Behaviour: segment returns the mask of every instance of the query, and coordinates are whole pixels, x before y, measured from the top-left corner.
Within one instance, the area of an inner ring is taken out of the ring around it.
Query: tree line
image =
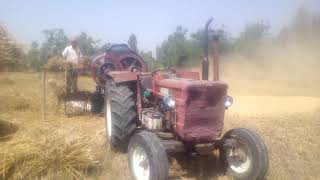
[[[29,68],[38,71],[44,66],[51,57],[61,56],[61,53],[68,44],[70,40],[68,38],[63,30],[64,29],[52,29],[48,30],[43,30],[43,34],[45,38],[44,42],[40,46],[37,42],[33,42],[29,51],[27,54],[26,59]],[[98,54],[105,52],[113,44],[109,43],[101,44],[99,39],[95,39],[86,33],[82,32],[75,38],[77,42],[83,56],[87,57],[91,57]],[[135,51],[139,53],[145,59],[150,61],[154,60],[151,52],[143,52],[145,51],[138,52],[137,43],[137,39],[135,35],[131,34],[127,42],[130,48]]]
[[[291,23],[281,29],[279,33],[271,35],[270,30],[271,25],[266,21],[263,20],[247,24],[242,32],[236,38],[232,37],[230,33],[225,30],[224,26],[218,27],[209,30],[209,34],[213,34],[219,37],[220,45],[220,53],[223,55],[234,53],[240,54],[254,60],[258,60],[255,53],[257,48],[266,43],[276,46],[285,46],[293,42],[305,43],[320,42],[320,16],[312,13],[306,7],[300,7],[297,11]],[[156,50],[156,58],[163,66],[168,67],[174,66],[175,67],[187,66],[188,67],[200,64],[203,52],[204,40],[204,29],[199,29],[198,31],[189,33],[188,30],[180,26],[178,26],[174,32],[168,36],[168,37]],[[209,51],[213,49],[210,46]]]
[[[0,71],[7,71],[14,70],[18,68],[23,66],[24,62],[23,63],[23,59],[25,59],[25,55],[21,48],[13,41],[6,29],[2,26],[0,26]]]
[[[247,24],[242,32],[238,36],[234,38],[223,26],[214,28],[209,30],[209,34],[218,36],[220,43],[220,54],[225,55],[232,53],[238,53],[253,59],[255,59],[255,49],[265,42],[273,43],[275,45],[284,46],[294,40],[300,42],[320,41],[320,16],[312,13],[305,7],[300,7],[297,11],[295,17],[289,25],[282,28],[279,33],[271,36],[270,31],[271,25],[266,21],[259,21]],[[152,51],[147,51],[139,50],[138,43],[138,39],[134,33],[130,35],[127,42],[130,48],[136,52],[145,59],[151,69],[166,67],[173,67],[192,66],[199,65],[203,54],[204,38],[204,29],[200,29],[195,32],[190,32],[182,26],[178,26],[174,32],[156,48],[156,53],[153,57]],[[56,28],[43,31],[44,41],[40,44],[36,42],[32,42],[31,46],[28,52],[23,52],[19,46],[11,40],[8,34],[4,28],[0,26],[0,65],[1,69],[13,69],[17,67],[22,67],[36,71],[40,71],[42,67],[46,64],[49,58],[56,56],[60,56],[62,51],[68,45],[69,40],[63,29]],[[111,46],[111,43],[101,43],[101,40],[94,38],[85,32],[81,32],[76,39],[83,55],[89,57],[103,52]],[[209,46],[209,51],[212,49]]]

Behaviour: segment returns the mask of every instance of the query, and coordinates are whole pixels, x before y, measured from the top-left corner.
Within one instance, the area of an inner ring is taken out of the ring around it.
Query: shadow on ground
[[[0,141],[4,141],[9,140],[14,133],[18,130],[18,126],[14,124],[0,119]]]
[[[196,157],[183,154],[178,154],[176,155],[172,155],[169,160],[171,165],[172,170],[169,170],[173,172],[171,173],[170,174],[170,179],[175,180],[177,180],[183,178],[194,178],[197,180],[203,180],[216,179],[217,177],[224,176],[225,174],[223,166],[219,158],[218,154],[213,154],[206,156],[196,156]]]

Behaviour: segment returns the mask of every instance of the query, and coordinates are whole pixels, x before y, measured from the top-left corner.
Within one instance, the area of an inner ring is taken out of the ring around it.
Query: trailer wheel
[[[108,88],[106,85],[105,96],[105,115],[106,131],[107,137],[113,149],[119,150],[123,152],[127,149],[128,143],[130,138],[133,134],[136,128],[137,115],[136,110],[135,102],[133,93],[128,87],[124,86],[108,85]]]
[[[241,128],[237,128],[229,131],[225,134],[222,140],[222,145],[220,148],[220,157],[225,167],[226,173],[234,177],[234,179],[245,180],[258,180],[263,179],[267,171],[268,167],[268,154],[266,146],[256,132],[252,130]]]
[[[155,134],[148,132],[141,132],[136,134],[131,138],[128,149],[129,165],[131,177],[136,180],[168,180],[168,175],[169,167],[166,153],[164,147],[161,142],[161,141]]]

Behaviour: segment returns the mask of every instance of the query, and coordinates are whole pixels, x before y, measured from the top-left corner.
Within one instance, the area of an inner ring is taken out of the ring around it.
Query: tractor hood
[[[194,80],[179,78],[169,78],[160,80],[156,84],[159,94],[165,95],[167,92],[176,98],[176,111],[177,117],[176,128],[176,132],[184,141],[201,142],[210,142],[221,135],[224,123],[223,122],[225,110],[224,102],[227,96],[227,84],[221,81],[216,81]]]

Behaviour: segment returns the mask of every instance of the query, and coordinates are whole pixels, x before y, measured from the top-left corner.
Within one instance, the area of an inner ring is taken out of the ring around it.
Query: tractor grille
[[[189,141],[198,142],[209,142],[216,138],[220,136],[223,128],[223,122],[225,109],[224,105],[224,101],[226,97],[227,91],[227,85],[221,82],[210,82],[206,81],[205,83],[198,84],[190,86],[183,90],[182,91],[182,97],[185,101],[178,108],[179,112],[178,123],[178,128],[182,134],[185,140]]]

